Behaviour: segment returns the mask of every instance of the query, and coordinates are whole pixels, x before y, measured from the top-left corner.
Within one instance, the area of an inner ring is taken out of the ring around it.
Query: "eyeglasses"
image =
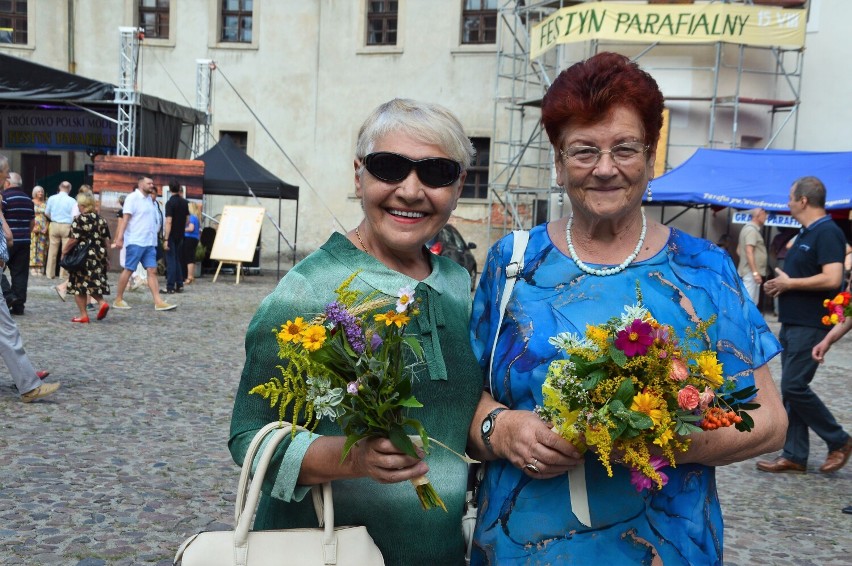
[[[590,146],[574,146],[560,151],[561,155],[574,165],[585,168],[594,167],[600,160],[603,154],[609,154],[613,161],[619,165],[628,165],[636,160],[650,148],[640,142],[628,142],[613,146],[608,150],[602,150],[596,147]]]
[[[459,179],[461,172],[461,165],[457,162],[447,158],[432,157],[416,160],[391,152],[376,152],[368,155],[363,159],[363,163],[369,173],[380,180],[387,182],[398,182],[407,178],[412,169],[416,170],[418,177],[422,183],[435,188],[449,186]]]

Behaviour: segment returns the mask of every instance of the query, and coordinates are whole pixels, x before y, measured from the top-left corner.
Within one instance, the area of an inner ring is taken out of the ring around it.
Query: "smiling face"
[[[644,140],[644,134],[640,118],[634,110],[620,106],[615,108],[604,119],[592,125],[565,128],[556,157],[557,182],[565,187],[576,215],[594,220],[615,220],[638,211],[654,165],[655,151],[653,147],[628,163],[616,164],[609,153],[602,154],[597,164],[592,167],[585,167],[561,156],[558,151],[575,146],[593,146],[605,151],[619,144]]]
[[[365,169],[359,174],[362,164],[361,160],[355,160],[356,195],[361,199],[365,215],[365,226],[360,232],[371,251],[380,254],[404,255],[421,253],[423,245],[445,225],[456,206],[465,178],[464,171],[456,182],[447,187],[431,187],[422,183],[414,168],[406,178],[398,182],[385,182],[375,177]],[[372,149],[373,152],[390,152],[399,154],[415,160],[431,157],[449,157],[440,146],[423,142],[403,132],[394,132],[380,138]]]

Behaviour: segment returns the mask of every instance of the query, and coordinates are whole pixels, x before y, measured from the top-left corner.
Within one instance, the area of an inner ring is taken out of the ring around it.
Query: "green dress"
[[[400,288],[409,284],[423,301],[419,313],[406,329],[420,339],[427,364],[414,385],[414,394],[425,407],[411,410],[411,416],[420,420],[430,435],[460,453],[464,453],[469,426],[482,389],[481,372],[470,347],[467,329],[470,312],[469,276],[464,269],[444,257],[431,256],[432,272],[422,283],[390,269],[352,245],[346,237],[335,232],[321,248],[296,265],[262,303],[249,326],[246,338],[246,361],[233,409],[229,447],[235,461],[241,465],[247,448],[256,431],[277,418],[277,412],[261,396],[247,394],[254,386],[280,375],[277,341],[272,330],[299,316],[309,319],[336,298],[333,291],[356,270],[363,270],[350,287],[366,292],[377,290],[394,297]],[[466,464],[446,450],[434,445],[426,460],[430,468],[428,477],[448,508],[446,513],[439,509],[422,510],[411,483],[380,484],[368,478],[333,482],[336,525],[364,524],[383,553],[387,565],[461,565],[465,561],[461,525],[467,477]],[[335,422],[322,420],[313,434],[301,433],[281,447],[269,470],[254,529],[317,527],[317,519],[306,486],[296,485],[301,463],[309,444],[320,435],[342,435]]]

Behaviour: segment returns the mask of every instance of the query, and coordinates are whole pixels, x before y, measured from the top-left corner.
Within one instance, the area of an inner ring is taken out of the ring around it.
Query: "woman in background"
[[[44,274],[48,240],[47,236],[48,226],[48,220],[44,213],[46,208],[45,193],[44,188],[40,186],[35,186],[32,191],[32,198],[34,206],[34,222],[31,234],[30,261],[31,275],[38,276]]]
[[[88,254],[83,268],[77,271],[69,272],[69,278],[67,282],[67,291],[74,295],[80,315],[71,320],[76,323],[89,323],[86,305],[89,295],[99,306],[96,320],[102,320],[107,314],[110,305],[104,300],[103,295],[108,295],[110,291],[107,275],[108,262],[107,251],[109,245],[110,235],[107,222],[95,212],[95,200],[91,193],[80,192],[77,197],[77,204],[81,213],[72,221],[70,237],[62,251],[63,256],[67,253],[79,242],[89,245]]]
[[[189,215],[185,229],[183,249],[183,258],[184,270],[187,275],[184,285],[190,285],[194,280],[196,251],[200,240],[200,213],[198,203],[189,201]]]

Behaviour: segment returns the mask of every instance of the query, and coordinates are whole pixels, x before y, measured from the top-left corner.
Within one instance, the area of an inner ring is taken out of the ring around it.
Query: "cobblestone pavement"
[[[232,401],[243,362],[243,341],[247,324],[262,298],[276,286],[275,272],[246,277],[234,286],[234,275],[199,279],[182,294],[167,297],[180,306],[173,312],[155,312],[147,290],[126,294],[132,311],[112,310],[104,321],[81,325],[69,322],[76,312],[73,302],[61,303],[45,279],[31,279],[26,315],[17,318],[27,350],[36,367],[51,370],[50,380],[61,379],[63,387],[52,397],[29,405],[21,403],[5,369],[0,367],[0,541],[0,565],[169,565],[179,543],[201,529],[231,529],[238,468],[231,460],[226,445]],[[830,477],[817,472],[826,452],[823,443],[814,438],[808,475],[770,475],[758,473],[752,460],[718,469],[718,481],[726,519],[726,561],[727,565],[848,565],[852,547],[852,515],[841,514],[841,507],[852,504],[852,464]],[[852,367],[852,338],[834,347],[815,385],[839,420],[852,430],[852,391],[849,374]],[[777,359],[772,364],[776,380],[780,374]]]

